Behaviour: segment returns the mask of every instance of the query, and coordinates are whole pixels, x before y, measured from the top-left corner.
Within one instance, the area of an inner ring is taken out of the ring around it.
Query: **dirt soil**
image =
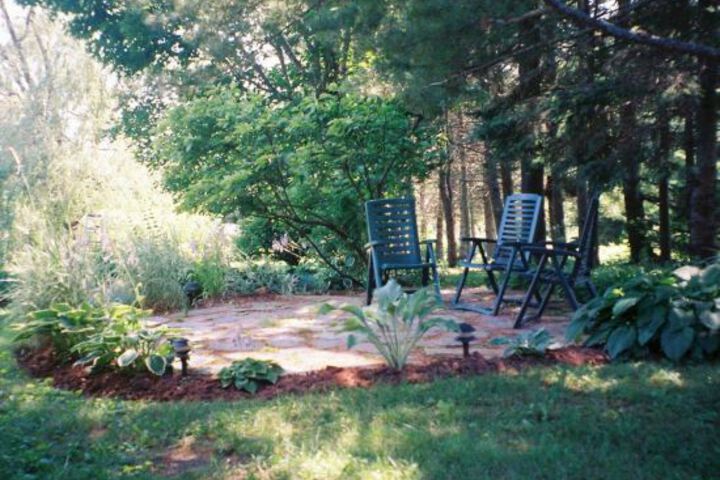
[[[408,365],[404,371],[399,372],[384,366],[348,367],[329,367],[316,371],[288,374],[281,377],[277,384],[263,386],[254,397],[268,399],[287,394],[301,394],[311,392],[320,392],[335,388],[365,388],[378,384],[421,383],[449,377],[478,375],[495,372],[516,371],[535,366],[549,366],[557,364],[581,365],[586,364],[597,365],[607,363],[607,356],[599,350],[572,346],[549,351],[545,357],[497,358],[487,359],[476,351],[467,358],[457,357],[440,357],[426,363]],[[234,400],[252,396],[232,388],[223,389],[215,375],[195,371],[184,377],[177,372],[161,377],[154,376],[148,373],[130,375],[122,372],[108,372],[90,375],[85,368],[73,367],[71,363],[59,364],[51,348],[46,347],[38,350],[21,350],[16,353],[19,364],[32,375],[38,377],[52,377],[54,385],[59,388],[78,391],[89,397],[113,397],[132,400],[176,401]]]

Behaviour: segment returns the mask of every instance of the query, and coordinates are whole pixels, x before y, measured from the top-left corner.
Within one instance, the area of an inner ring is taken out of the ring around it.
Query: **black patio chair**
[[[593,195],[582,226],[580,237],[577,241],[568,243],[546,242],[545,246],[535,245],[518,245],[519,250],[526,255],[536,256],[539,260],[533,272],[532,279],[524,298],[514,324],[514,328],[519,328],[526,322],[536,320],[541,318],[556,287],[560,286],[569,305],[575,312],[580,306],[576,293],[578,288],[585,288],[591,297],[597,296],[597,291],[591,279],[591,271],[594,266],[594,240],[599,208],[599,195]],[[539,296],[540,302],[534,315],[528,316],[528,309],[532,306],[532,301]]]
[[[415,202],[413,198],[405,197],[403,198],[372,200],[365,203],[369,242],[366,246],[369,252],[368,267],[367,305],[371,305],[374,288],[384,285],[388,279],[390,271],[405,270],[422,270],[421,284],[427,287],[431,271],[437,298],[441,301],[436,259],[433,247],[434,240],[419,241],[417,230]],[[420,247],[421,244],[425,245],[425,257],[423,261]]]
[[[462,241],[471,243],[466,258],[459,264],[465,268],[458,284],[453,304],[454,309],[474,311],[479,313],[497,315],[502,303],[510,299],[505,300],[505,294],[511,275],[527,273],[529,269],[529,254],[521,253],[517,245],[527,245],[534,241],[538,223],[542,210],[542,196],[535,194],[511,194],[506,199],[500,224],[497,239],[478,238],[472,237],[462,238]],[[469,273],[472,268],[484,271],[487,275],[491,287],[496,296],[493,306],[490,308],[468,303],[459,303]],[[499,286],[494,272],[505,273],[500,286]],[[496,245],[490,256],[483,245],[487,246],[491,244]],[[481,262],[476,264],[473,260],[479,252]]]

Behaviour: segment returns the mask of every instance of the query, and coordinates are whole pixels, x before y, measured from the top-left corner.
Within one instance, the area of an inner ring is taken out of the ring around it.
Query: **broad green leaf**
[[[637,304],[640,299],[639,297],[624,297],[617,301],[613,307],[612,311],[613,317],[618,317],[622,315],[626,312],[631,308]]]
[[[247,380],[249,381],[245,382],[242,388],[248,392],[252,394],[254,394],[257,392],[259,385],[258,383],[252,380]]]
[[[645,312],[646,317],[639,321],[638,322],[638,343],[641,345],[645,345],[654,337],[661,326],[664,325],[667,319],[667,308],[662,305],[658,305],[653,308]]]
[[[160,376],[164,374],[167,366],[167,360],[162,356],[154,354],[150,354],[145,360],[145,364],[148,370],[152,373],[156,375]]]
[[[356,335],[349,334],[347,338],[347,348],[350,349],[354,347],[357,343],[357,338],[354,336]]]
[[[661,346],[665,355],[673,361],[677,361],[681,359],[689,349],[692,344],[695,334],[693,329],[689,327],[685,327],[680,329],[671,329],[669,324],[663,331],[661,337]]]
[[[709,329],[714,332],[720,329],[720,311],[714,311],[704,310],[699,316],[700,321]]]
[[[134,349],[128,349],[120,355],[117,359],[117,363],[119,367],[124,368],[132,364],[137,358],[140,354]]]
[[[335,306],[331,305],[332,304],[325,303],[320,306],[318,310],[318,314],[321,315],[325,315],[337,309]]]
[[[635,327],[631,325],[621,325],[621,326],[613,330],[607,340],[606,349],[611,358],[615,359],[622,353],[630,348],[635,344],[637,337],[637,333]]]

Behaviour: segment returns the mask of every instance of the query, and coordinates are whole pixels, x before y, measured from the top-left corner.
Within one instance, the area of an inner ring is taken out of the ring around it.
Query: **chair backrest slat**
[[[371,242],[383,242],[374,251],[380,263],[407,264],[415,264],[420,263],[421,259],[416,219],[415,202],[410,196],[401,198],[372,200],[365,203],[368,237]]]
[[[498,263],[506,263],[510,254],[510,249],[502,245],[511,242],[532,243],[535,239],[535,235],[542,209],[543,197],[537,194],[521,194],[512,194],[506,198],[497,237],[498,245],[493,254],[494,261]]]

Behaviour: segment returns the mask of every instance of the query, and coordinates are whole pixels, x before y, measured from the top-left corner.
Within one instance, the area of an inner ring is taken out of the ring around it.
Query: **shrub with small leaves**
[[[552,336],[545,328],[540,329],[523,333],[514,337],[500,337],[494,338],[490,343],[494,345],[508,345],[504,352],[504,357],[517,356],[543,356],[552,342]]]
[[[262,383],[266,383],[275,384],[284,370],[277,364],[271,361],[246,358],[246,359],[235,361],[228,367],[224,367],[219,373],[219,379],[222,387],[225,388],[232,386],[239,390],[244,390],[252,394],[256,393]]]

